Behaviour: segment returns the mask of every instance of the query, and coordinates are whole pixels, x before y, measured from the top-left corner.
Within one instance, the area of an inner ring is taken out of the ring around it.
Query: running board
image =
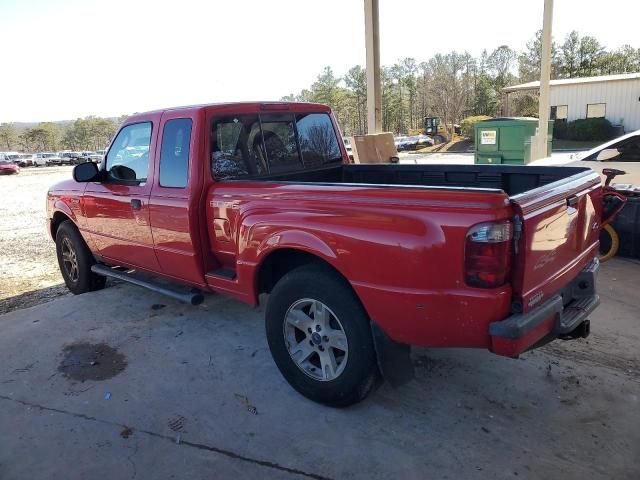
[[[207,273],[209,275],[221,278],[228,280],[234,280],[236,277],[236,272],[234,269],[228,268],[219,268],[217,269]]]
[[[193,293],[183,293],[165,287],[158,284],[143,280],[136,277],[130,273],[117,270],[103,265],[96,264],[91,267],[92,272],[104,276],[118,279],[150,290],[176,299],[183,302],[194,306],[200,304],[204,301],[204,297],[201,292]]]

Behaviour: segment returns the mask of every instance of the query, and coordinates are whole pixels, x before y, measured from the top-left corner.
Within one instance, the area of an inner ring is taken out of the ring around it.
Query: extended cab
[[[483,348],[511,358],[554,339],[583,337],[589,334],[588,316],[599,303],[595,288],[601,204],[600,177],[588,168],[526,167],[491,165],[386,165],[350,164],[335,118],[327,106],[302,103],[241,103],[178,108],[134,115],[126,120],[112,142],[100,167],[86,162],[75,167],[73,177],[50,188],[47,201],[50,234],[55,241],[61,274],[72,293],[82,293],[104,287],[106,276],[119,278],[194,303],[202,301],[201,291],[223,292],[254,306],[267,292],[266,333],[275,363],[292,386],[311,399],[331,405],[346,405],[364,398],[380,375],[401,382],[399,367],[410,369],[408,346]],[[175,289],[159,283],[153,277],[174,281]]]

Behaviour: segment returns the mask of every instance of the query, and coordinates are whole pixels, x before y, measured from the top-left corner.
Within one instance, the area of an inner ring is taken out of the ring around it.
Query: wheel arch
[[[61,224],[65,221],[69,221],[73,223],[73,225],[77,227],[75,223],[69,214],[60,210],[56,210],[53,215],[50,222],[50,235],[55,242],[57,232]]]
[[[273,249],[264,255],[256,269],[255,282],[256,291],[258,294],[265,293],[270,293],[277,282],[285,275],[296,268],[306,265],[316,264],[331,271],[339,277],[353,292],[357,299],[357,294],[344,274],[328,260],[322,255],[315,252],[293,247],[282,247]]]

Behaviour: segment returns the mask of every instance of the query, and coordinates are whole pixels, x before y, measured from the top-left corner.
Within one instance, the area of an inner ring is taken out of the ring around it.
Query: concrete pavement
[[[189,307],[147,291],[121,284],[96,293],[58,299],[52,302],[0,316],[0,479],[251,478],[445,478],[636,479],[640,477],[640,298],[636,293],[640,272],[640,263],[616,259],[603,265],[598,284],[603,304],[592,317],[592,336],[585,341],[557,342],[515,360],[501,358],[484,351],[419,349],[413,353],[418,378],[396,391],[385,384],[363,403],[340,411],[315,404],[295,393],[281,377],[271,359],[263,332],[263,308],[254,309],[222,296],[210,295],[201,307]],[[126,358],[125,370],[102,381],[72,381],[58,370],[66,346],[84,342],[110,345]]]

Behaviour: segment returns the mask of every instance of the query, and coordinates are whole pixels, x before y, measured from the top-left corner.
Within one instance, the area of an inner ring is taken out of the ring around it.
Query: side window
[[[262,137],[260,133],[260,123],[257,115],[241,115],[218,118],[213,120],[211,134],[211,166],[213,177],[218,180],[231,179],[264,174],[268,171],[264,157],[261,150],[262,144]]]
[[[121,129],[117,135],[106,157],[105,163],[108,177],[115,180],[123,180],[143,182],[147,180],[148,167],[149,163],[149,154],[152,124],[149,122],[128,125]]]
[[[304,163],[306,167],[311,167],[320,166],[325,163],[342,161],[342,157],[334,127],[328,114],[310,113],[312,114],[297,114],[296,120],[300,146]]]
[[[294,119],[292,115],[282,115],[275,114],[271,115],[261,115],[260,118],[264,143],[259,150],[262,154],[267,159],[270,173],[287,172],[303,168],[303,165],[299,157],[295,130]]]
[[[176,119],[167,121],[164,126],[160,159],[160,176],[159,181],[160,185],[164,187],[183,188],[187,186],[192,123],[192,119]]]
[[[550,106],[550,120],[567,120],[568,116],[568,105],[558,105],[556,106]]]
[[[586,118],[604,118],[606,113],[606,103],[598,103],[596,104],[587,104]]]

